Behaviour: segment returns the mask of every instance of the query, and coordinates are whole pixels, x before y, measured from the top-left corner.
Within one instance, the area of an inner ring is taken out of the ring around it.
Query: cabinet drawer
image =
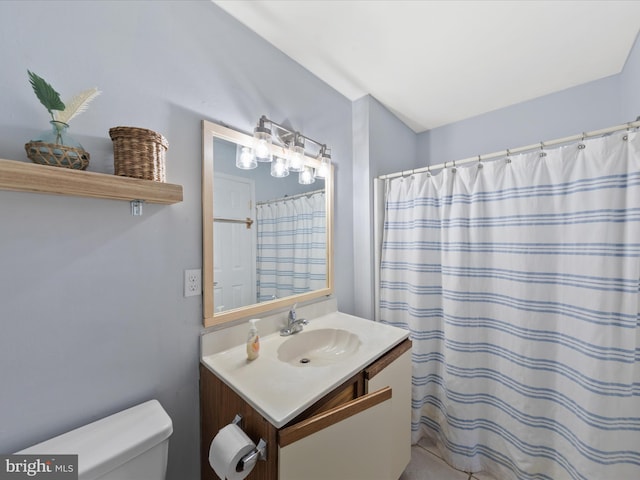
[[[359,372],[329,393],[305,410],[291,421],[286,424],[283,428],[299,423],[304,420],[323,412],[341,405],[348,403],[364,394],[364,376],[363,372]]]
[[[412,346],[412,343],[410,339],[406,339],[388,352],[365,369],[364,374],[367,381],[372,379],[405,353],[411,350]]]
[[[391,426],[392,416],[391,402],[392,396],[392,388],[387,387],[362,396],[347,403],[318,414],[280,431],[278,436],[279,454],[279,480],[324,480],[332,478],[348,478],[352,480],[389,480],[389,438],[387,434]]]

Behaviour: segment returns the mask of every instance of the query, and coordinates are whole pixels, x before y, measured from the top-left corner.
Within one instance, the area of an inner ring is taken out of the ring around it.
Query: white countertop
[[[261,338],[260,356],[251,362],[247,360],[245,343],[220,352],[203,356],[200,361],[276,427],[280,428],[308,407],[408,337],[410,332],[399,328],[338,312],[332,312],[311,320],[303,331],[310,331],[328,328],[345,330],[357,335],[361,342],[358,351],[334,364],[320,365],[289,364],[278,359],[277,350],[286,340],[294,336],[282,337],[277,332]]]

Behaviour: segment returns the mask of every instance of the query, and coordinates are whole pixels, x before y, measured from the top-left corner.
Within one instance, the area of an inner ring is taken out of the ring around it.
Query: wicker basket
[[[33,162],[38,164],[84,170],[89,164],[90,154],[84,150],[69,146],[42,142],[33,141],[25,144],[25,149],[27,156]]]
[[[109,132],[114,148],[114,173],[118,175],[162,182],[166,182],[165,167],[165,153],[168,148],[168,143],[165,137],[160,134],[150,130],[141,128],[120,126],[111,128]]]

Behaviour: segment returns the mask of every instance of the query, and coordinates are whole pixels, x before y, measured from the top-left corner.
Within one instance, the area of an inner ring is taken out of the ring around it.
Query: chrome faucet
[[[308,320],[304,319],[297,319],[296,308],[297,304],[294,304],[288,314],[287,326],[280,330],[280,336],[288,336],[302,331],[304,325],[308,325]]]

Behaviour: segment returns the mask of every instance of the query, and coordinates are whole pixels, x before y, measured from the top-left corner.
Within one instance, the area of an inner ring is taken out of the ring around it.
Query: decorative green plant
[[[38,75],[28,70],[29,79],[36,96],[52,117],[52,120],[62,122],[68,124],[70,120],[87,109],[90,102],[101,93],[97,88],[92,88],[84,91],[78,94],[65,103],[62,102],[60,95],[51,85]]]

